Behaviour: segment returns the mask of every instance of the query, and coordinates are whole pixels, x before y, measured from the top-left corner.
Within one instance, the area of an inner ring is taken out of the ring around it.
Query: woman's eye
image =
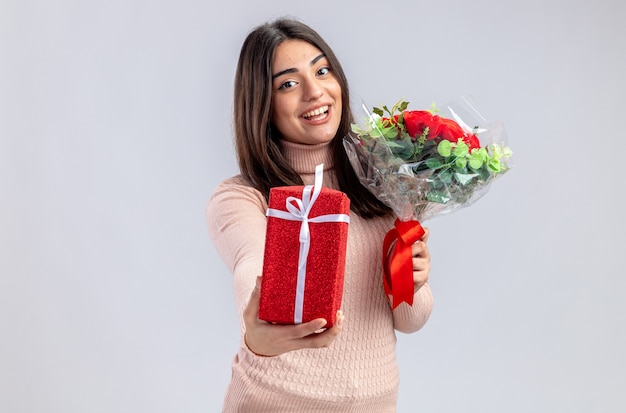
[[[287,89],[292,87],[297,83],[294,81],[287,81],[281,84],[280,85],[278,89],[281,90]]]
[[[330,73],[331,69],[328,67],[323,67],[318,70],[318,75],[325,75],[329,73]]]

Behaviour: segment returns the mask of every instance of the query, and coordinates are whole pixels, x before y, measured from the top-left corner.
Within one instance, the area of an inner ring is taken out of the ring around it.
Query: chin
[[[334,134],[331,136],[326,136],[322,138],[314,140],[320,144],[323,143],[327,143],[332,142],[335,136]]]

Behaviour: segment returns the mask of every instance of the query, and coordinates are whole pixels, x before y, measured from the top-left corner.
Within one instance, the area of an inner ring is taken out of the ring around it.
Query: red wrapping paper
[[[326,327],[331,327],[336,322],[336,313],[341,307],[342,302],[348,228],[348,222],[309,222],[310,244],[306,262],[306,272],[302,313],[302,322],[307,322],[317,318],[324,318],[328,321]],[[302,221],[268,216],[266,234],[260,302],[258,318],[269,322],[283,324],[294,324],[294,316],[298,275],[298,263],[300,252],[300,236]],[[342,214],[349,215],[350,205],[349,198],[342,192],[323,187],[322,188],[308,215],[309,219],[330,214]],[[303,198],[303,186],[272,187],[269,198],[269,208],[286,211],[286,201],[288,197]]]

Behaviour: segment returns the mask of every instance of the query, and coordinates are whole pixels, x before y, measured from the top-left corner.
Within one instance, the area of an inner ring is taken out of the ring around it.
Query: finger
[[[430,265],[430,260],[426,257],[422,257],[418,258],[413,258],[412,261],[413,267],[413,271],[423,271],[429,269]]]
[[[411,248],[411,252],[413,257],[424,257],[429,256],[428,246],[427,246],[425,242],[421,241],[417,241],[416,243],[412,244]]]
[[[430,270],[430,257],[427,247],[426,250],[422,252],[420,257],[413,258],[413,278],[416,289],[416,291],[424,284],[428,281]]]
[[[327,325],[326,319],[322,318],[318,318],[305,323],[300,324],[296,325],[293,329],[291,338],[298,339],[306,337],[312,334],[321,329]]]
[[[327,347],[335,340],[342,330],[345,317],[344,317],[342,312],[338,310],[337,314],[337,318],[335,324],[330,328],[321,333],[315,334],[310,335],[302,339],[306,347],[315,348]]]
[[[430,233],[429,228],[423,227],[423,228],[425,232],[421,239],[421,241],[426,242],[428,241],[429,235]]]

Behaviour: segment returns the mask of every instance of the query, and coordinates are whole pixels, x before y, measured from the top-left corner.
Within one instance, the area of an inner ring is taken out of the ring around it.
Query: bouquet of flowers
[[[469,110],[454,102],[445,106],[446,116],[433,104],[429,110],[407,110],[408,102],[401,100],[390,108],[386,106],[374,107],[372,113],[364,106],[366,117],[362,124],[352,124],[353,135],[344,137],[344,146],[353,167],[362,184],[393,210],[397,218],[394,228],[388,232],[383,245],[384,283],[387,294],[391,296],[394,308],[404,300],[412,306],[413,292],[411,245],[425,234],[420,223],[435,216],[445,214],[473,204],[488,191],[491,183],[509,170],[512,151],[503,142],[504,129],[502,123],[493,123],[487,127],[486,122],[468,101]],[[474,123],[465,123],[471,119]]]

